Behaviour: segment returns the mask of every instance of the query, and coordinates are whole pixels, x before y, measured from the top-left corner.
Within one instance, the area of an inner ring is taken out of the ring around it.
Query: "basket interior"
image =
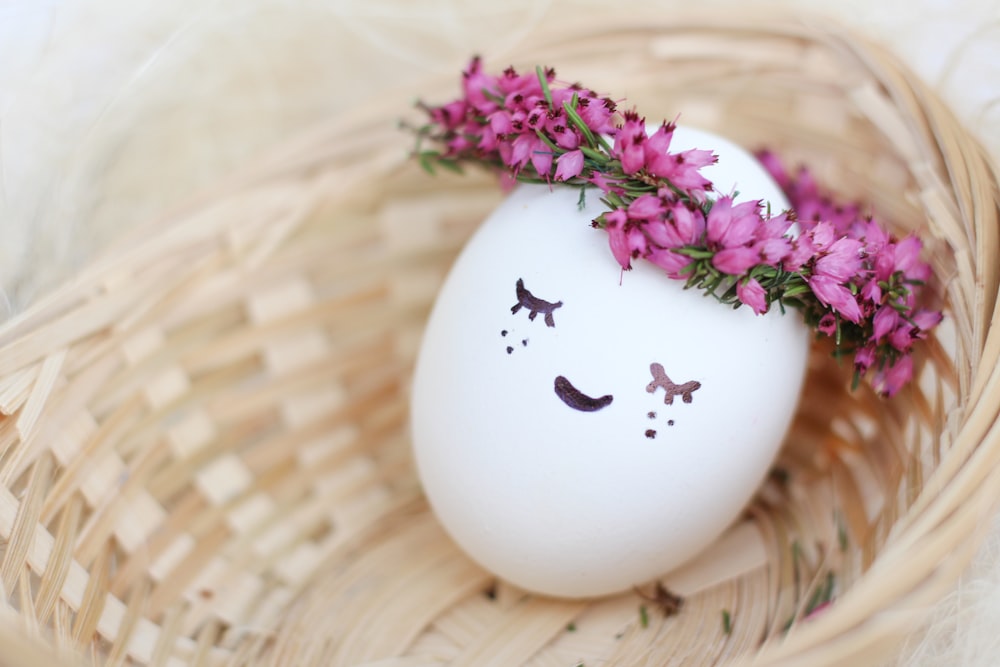
[[[866,386],[849,392],[850,373],[816,345],[799,411],[774,472],[737,525],[699,561],[663,580],[686,599],[682,613],[667,618],[632,593],[594,601],[556,601],[532,596],[494,579],[459,552],[430,515],[411,464],[407,422],[408,384],[421,330],[438,287],[464,241],[502,196],[486,175],[428,177],[405,158],[408,138],[393,127],[411,97],[401,93],[319,129],[252,173],[131,239],[0,332],[0,534],[5,542],[0,570],[9,616],[63,662],[170,665],[250,664],[273,665],[390,664],[718,664],[753,656],[763,663],[802,659],[816,665],[884,654],[899,642],[923,607],[946,590],[973,552],[976,519],[992,507],[994,445],[986,432],[996,411],[990,380],[996,353],[986,337],[997,294],[997,268],[984,249],[996,247],[996,180],[977,147],[939,102],[889,56],[834,28],[771,20],[765,24],[631,19],[591,26],[559,25],[516,53],[516,65],[555,64],[561,77],[624,94],[650,117],[674,118],[724,134],[750,148],[766,145],[808,165],[839,193],[864,200],[899,233],[921,231],[947,320],[918,357],[917,383],[892,401],[878,400]],[[421,92],[431,101],[454,95],[455,81],[428,82]]]

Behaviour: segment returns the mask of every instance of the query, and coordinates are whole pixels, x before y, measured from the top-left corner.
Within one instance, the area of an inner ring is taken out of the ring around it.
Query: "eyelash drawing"
[[[692,394],[701,387],[701,383],[697,381],[689,381],[679,385],[674,383],[667,375],[663,366],[658,363],[651,363],[650,369],[653,379],[646,387],[647,393],[655,393],[656,389],[662,387],[666,393],[664,400],[665,405],[672,405],[675,396],[681,396],[684,403],[691,403],[693,399]]]
[[[529,314],[528,319],[533,321],[539,313],[544,314],[544,318],[545,324],[549,327],[554,327],[553,311],[563,306],[563,301],[551,302],[535,297],[524,285],[523,279],[519,278],[516,283],[516,293],[518,301],[515,305],[511,307],[511,313],[515,314],[523,307],[529,309]]]

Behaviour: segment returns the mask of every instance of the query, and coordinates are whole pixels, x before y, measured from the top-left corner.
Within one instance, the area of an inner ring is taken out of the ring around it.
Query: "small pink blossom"
[[[664,207],[662,201],[657,197],[649,194],[645,194],[636,198],[628,207],[628,214],[630,218],[637,219],[649,220],[660,217],[664,215]]]
[[[742,275],[752,267],[758,263],[759,255],[751,247],[745,247],[728,248],[718,251],[712,258],[712,263],[715,268],[724,273],[731,275]]]
[[[677,278],[681,277],[681,272],[694,261],[689,257],[674,252],[668,249],[658,247],[650,249],[647,259],[655,265],[665,270],[666,274],[670,277]]]
[[[786,238],[769,238],[762,241],[756,242],[753,246],[754,251],[758,254],[762,262],[770,266],[776,266],[791,253],[791,242]]]
[[[531,159],[536,148],[541,142],[536,136],[529,134],[521,134],[513,141],[511,153],[507,165],[517,171],[524,167]]]
[[[835,231],[832,225],[824,221],[820,221],[809,231],[809,235],[816,250],[821,251],[826,251],[832,246],[836,238]]]
[[[669,216],[680,240],[680,245],[700,244],[706,231],[706,220],[700,209],[677,202],[670,211]]]
[[[912,359],[909,355],[905,355],[895,361],[895,363],[877,372],[872,382],[873,386],[879,393],[889,397],[893,396],[912,379],[913,373],[913,364]]]
[[[755,313],[760,314],[767,312],[768,308],[766,297],[766,292],[756,279],[751,278],[746,280],[740,280],[737,284],[737,296],[742,303],[750,307]]]
[[[821,302],[831,307],[843,317],[851,322],[858,323],[861,318],[861,311],[855,298],[849,289],[831,278],[824,276],[814,276],[808,279],[808,283],[812,291]]]
[[[886,305],[879,308],[876,312],[873,319],[873,331],[872,338],[877,342],[879,342],[892,332],[896,327],[900,320],[898,313],[890,306]]]
[[[854,366],[857,372],[864,375],[868,370],[876,361],[876,347],[872,344],[866,344],[856,351],[854,359]]]
[[[712,189],[711,182],[700,173],[700,169],[717,162],[717,156],[708,150],[692,149],[679,153],[660,156],[652,163],[647,160],[647,169],[651,175],[666,179],[680,189],[687,191],[701,192]]]
[[[919,256],[922,246],[921,240],[914,236],[910,236],[903,239],[896,244],[894,253],[895,267],[895,271],[900,271],[907,275],[910,273],[919,262]]]
[[[934,311],[923,309],[919,309],[913,316],[912,320],[917,326],[921,336],[938,325],[942,321],[943,317],[942,313],[938,311]]]
[[[798,271],[815,256],[816,248],[808,234],[801,234],[800,236],[790,241],[791,250],[782,261],[783,268],[787,271]]]
[[[553,178],[558,181],[565,181],[579,176],[582,171],[584,162],[584,155],[580,149],[567,152],[558,157],[556,161],[557,167]]]
[[[897,350],[903,352],[908,352],[912,347],[914,340],[916,339],[914,335],[915,331],[909,324],[904,322],[889,334],[889,343]]]
[[[604,214],[605,228],[609,235],[609,243],[613,255],[624,270],[631,270],[631,250],[625,229],[627,218],[625,211],[620,209],[616,209]]]
[[[834,336],[836,329],[836,316],[832,313],[825,313],[817,325],[817,330],[827,336]]]
[[[587,181],[589,183],[599,188],[602,192],[606,194],[615,190],[616,188],[612,181],[608,179],[605,173],[598,171],[593,171]]]
[[[502,109],[495,112],[488,117],[489,122],[489,126],[497,135],[504,135],[513,132],[512,116],[510,112],[504,109]]]
[[[616,136],[613,150],[615,155],[621,162],[623,172],[628,175],[634,174],[644,167],[645,162],[644,151],[644,144],[646,140],[645,121],[633,112],[626,112],[625,121]]]
[[[866,282],[862,288],[861,291],[862,298],[872,303],[877,303],[881,302],[882,296],[882,291],[876,279],[871,279]]]
[[[829,277],[839,282],[845,282],[858,275],[862,264],[860,253],[864,244],[857,240],[844,237],[839,239],[830,245],[828,251],[817,259],[815,266],[815,274]]]
[[[759,202],[755,201],[742,203],[734,206],[732,197],[720,197],[712,206],[707,219],[707,235],[710,242],[718,244],[724,248],[732,248],[746,244],[753,239],[756,228],[760,224],[759,209]]]
[[[614,102],[608,98],[600,99],[594,95],[582,97],[579,101],[579,114],[587,126],[593,133],[611,135],[615,129],[612,120],[615,114],[616,106]]]

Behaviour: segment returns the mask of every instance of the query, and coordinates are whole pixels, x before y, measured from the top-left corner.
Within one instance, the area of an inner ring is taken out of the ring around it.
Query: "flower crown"
[[[672,153],[669,149],[675,124],[665,122],[649,135],[645,120],[634,111],[618,112],[618,103],[580,85],[556,84],[554,69],[537,67],[534,74],[520,75],[511,67],[498,76],[485,73],[476,57],[462,74],[463,97],[438,107],[419,103],[431,121],[417,129],[416,158],[432,174],[437,166],[457,171],[468,162],[496,169],[507,184],[521,182],[568,185],[581,188],[581,206],[585,188],[597,187],[608,210],[593,220],[593,226],[608,232],[611,252],[625,271],[633,260],[644,259],[663,269],[669,277],[681,280],[734,307],[746,305],[761,315],[773,306],[798,308],[819,337],[831,337],[838,357],[853,354],[854,386],[871,370],[875,391],[891,397],[913,377],[912,346],[943,319],[940,312],[919,307],[921,292],[930,275],[930,267],[919,259],[922,244],[915,235],[898,240],[856,204],[841,205],[819,190],[807,169],[792,175],[772,152],[761,152],[757,156],[788,197],[794,209],[773,215],[757,201],[735,204],[731,195],[709,197],[714,187],[699,171],[718,159],[711,151],[698,149]],[[785,235],[796,221],[800,229],[797,238]]]

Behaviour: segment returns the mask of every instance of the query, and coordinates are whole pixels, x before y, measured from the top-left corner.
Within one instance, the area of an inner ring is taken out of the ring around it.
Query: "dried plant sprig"
[[[787,193],[793,209],[773,214],[758,201],[736,203],[731,195],[714,196],[712,183],[699,172],[719,159],[709,150],[669,151],[675,124],[666,121],[650,134],[645,119],[633,110],[619,112],[619,103],[578,84],[557,83],[554,69],[539,67],[530,75],[509,68],[499,75],[486,74],[476,57],[462,74],[463,96],[439,107],[421,104],[430,121],[418,129],[415,154],[428,172],[440,167],[460,171],[465,164],[483,165],[496,170],[507,183],[522,182],[600,189],[606,209],[592,224],[608,233],[611,252],[624,271],[630,269],[633,260],[644,259],[663,269],[667,275],[735,307],[746,305],[760,315],[775,306],[797,308],[818,336],[832,338],[837,356],[853,355],[855,384],[870,372],[874,389],[890,397],[913,377],[912,346],[941,321],[941,312],[921,307],[921,291],[930,276],[929,266],[920,260],[921,242],[915,235],[899,240],[854,204],[842,206],[820,191],[807,170],[791,175],[772,152],[757,156]],[[797,236],[788,233],[796,221],[800,230]]]

